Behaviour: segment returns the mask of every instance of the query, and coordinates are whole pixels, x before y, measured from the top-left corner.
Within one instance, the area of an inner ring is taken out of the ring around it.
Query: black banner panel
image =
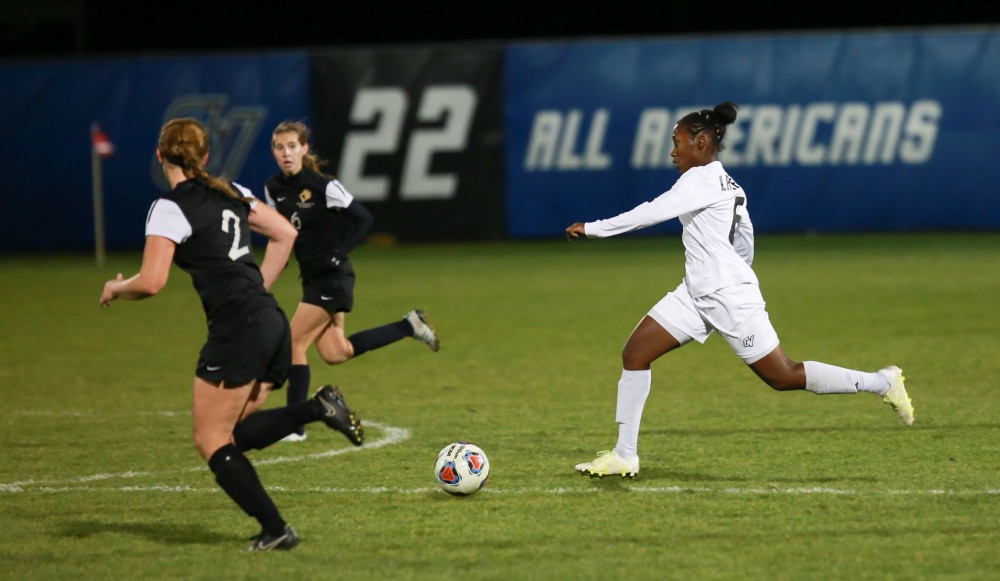
[[[307,121],[313,131],[313,151],[328,161],[327,172],[335,175],[376,217],[371,235],[401,241],[497,240],[504,236],[501,52],[500,47],[450,46],[446,48],[405,48],[319,51],[313,54],[311,109],[314,117]]]

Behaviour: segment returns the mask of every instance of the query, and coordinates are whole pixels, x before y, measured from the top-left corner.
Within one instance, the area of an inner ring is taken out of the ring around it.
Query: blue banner
[[[0,224],[0,248],[7,250],[56,250],[93,248],[91,124],[97,122],[114,147],[114,156],[99,161],[103,187],[107,246],[111,249],[142,246],[146,213],[152,200],[167,187],[154,156],[159,129],[168,118],[189,116],[204,122],[213,138],[209,162],[209,171],[229,177],[261,195],[265,179],[277,171],[269,146],[271,129],[285,118],[309,120],[309,60],[306,53],[275,54],[164,59],[129,59],[86,62],[24,63],[0,65],[0,130],[8,137],[0,142],[0,180],[7,186],[10,198]]]
[[[450,239],[468,235],[462,224],[489,216],[489,237],[539,238],[560,236],[569,223],[613,216],[667,190],[678,177],[670,158],[672,125],[685,113],[731,99],[741,106],[720,158],[748,194],[754,225],[761,232],[956,230],[1000,230],[1000,213],[993,209],[997,192],[990,170],[1000,137],[1000,32],[929,31],[767,35],[602,42],[516,43],[504,49],[502,86],[497,86],[495,57],[457,55],[449,49],[399,53],[397,49],[369,50],[364,58],[387,65],[370,69],[393,78],[373,80],[344,65],[327,54],[299,52],[178,58],[143,58],[0,64],[0,128],[7,137],[0,145],[0,178],[11,193],[0,227],[0,250],[84,250],[94,247],[90,125],[98,123],[116,152],[99,160],[109,248],[140,247],[148,204],[165,186],[154,156],[157,132],[167,118],[190,115],[204,121],[214,138],[209,168],[260,193],[265,179],[276,171],[269,147],[270,130],[283,119],[300,119],[319,128],[316,139],[357,182],[358,194],[385,207],[381,223],[411,238],[387,213],[396,205],[434,212],[438,205],[459,213],[435,216],[457,224],[432,235]],[[649,230],[658,233],[680,230],[675,221]],[[337,73],[348,81],[336,92]],[[445,195],[462,201],[462,210]]]
[[[725,37],[609,42],[518,44],[508,47],[505,62],[505,120],[508,236],[515,237],[559,237],[570,223],[612,217],[668,190],[678,176],[670,157],[672,129],[679,117],[729,99],[741,106],[736,123],[729,127],[721,160],[748,194],[751,215],[757,231],[784,232],[818,231],[833,232],[1000,229],[1000,213],[995,210],[998,191],[990,168],[1000,143],[1000,34],[972,32],[883,33]],[[680,230],[674,221],[649,230],[658,233]]]

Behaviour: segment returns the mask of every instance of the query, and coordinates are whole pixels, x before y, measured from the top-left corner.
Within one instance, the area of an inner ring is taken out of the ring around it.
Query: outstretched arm
[[[113,300],[120,298],[128,300],[140,300],[156,295],[165,285],[168,279],[170,268],[176,247],[173,241],[164,237],[152,235],[146,237],[142,263],[139,273],[126,280],[120,272],[115,279],[106,281],[100,299],[100,306],[107,308]]]
[[[585,227],[584,223],[577,222],[566,228],[566,235],[569,240],[573,240],[586,235],[585,231]]]
[[[589,237],[608,237],[646,228],[678,217],[682,215],[708,206],[718,201],[732,196],[731,192],[725,191],[710,181],[713,177],[700,173],[689,172],[681,176],[672,188],[650,201],[645,202],[628,211],[611,218],[589,222],[584,225],[584,234]]]

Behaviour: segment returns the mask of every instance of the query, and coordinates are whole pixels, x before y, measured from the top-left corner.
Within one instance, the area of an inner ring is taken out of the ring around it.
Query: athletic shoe
[[[414,333],[412,337],[426,344],[434,352],[439,351],[439,342],[434,329],[427,321],[424,310],[417,309],[407,313],[403,318],[411,324]]]
[[[614,451],[600,451],[594,461],[577,464],[574,468],[583,475],[602,477],[608,475],[619,475],[624,478],[634,478],[637,474],[639,470],[639,461],[638,457],[630,460],[625,459],[620,456]]]
[[[294,530],[290,525],[286,525],[284,532],[279,536],[272,536],[262,532],[254,538],[254,542],[248,547],[247,551],[252,552],[276,550],[290,550],[299,544],[299,538]]]
[[[896,366],[890,366],[880,370],[879,373],[888,380],[890,387],[883,399],[898,415],[903,423],[907,426],[913,425],[914,417],[914,408],[912,403],[905,388],[904,382],[905,378],[902,374],[902,370]]]
[[[342,433],[356,446],[361,446],[364,439],[364,430],[361,421],[356,414],[348,408],[344,399],[338,388],[328,385],[324,385],[318,390],[313,399],[319,403],[323,412],[322,419],[327,426]]]
[[[301,442],[307,440],[307,434],[304,429],[301,434],[294,432],[288,435],[281,439],[282,442]]]

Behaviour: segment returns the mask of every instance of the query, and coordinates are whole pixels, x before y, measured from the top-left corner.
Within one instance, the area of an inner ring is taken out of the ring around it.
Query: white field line
[[[958,497],[993,496],[1000,495],[1000,489],[970,490],[947,490],[939,489],[917,490],[863,490],[816,487],[790,488],[751,488],[663,487],[623,486],[615,489],[593,488],[543,488],[484,488],[480,494],[505,496],[512,495],[576,495],[633,493],[648,494],[700,494],[722,496],[761,496],[843,495],[850,496],[935,496]],[[152,492],[181,493],[204,493],[213,494],[221,491],[218,487],[148,485],[144,486],[133,486],[103,487],[83,485],[61,486],[42,485],[24,486],[0,485],[0,493],[27,493],[32,492],[45,494],[91,492],[102,493]],[[405,488],[383,487],[359,487],[353,488],[331,487],[296,487],[268,486],[269,491],[342,495],[412,495],[446,493],[438,487]]]
[[[633,493],[650,494],[700,494],[726,496],[755,495],[788,496],[812,495],[847,496],[946,496],[959,497],[1000,495],[1000,488],[989,488],[980,490],[906,489],[877,490],[821,487],[728,487],[724,488],[673,486],[647,486],[623,485],[611,488],[596,488],[590,485],[588,479],[582,479],[582,486],[578,488],[556,487],[484,488],[481,494],[494,495],[573,495]],[[219,493],[219,487],[150,485],[134,486],[95,486],[90,483],[118,479],[126,479],[165,474],[208,470],[204,465],[191,468],[151,472],[130,471],[110,474],[96,474],[61,480],[27,480],[0,484],[0,494],[37,492],[45,494],[85,492],[109,493],[148,492]],[[253,461],[255,465],[264,465],[303,461],[365,451],[403,442],[411,437],[411,430],[365,420],[366,424],[382,431],[382,437],[361,447],[338,448],[318,453],[293,456],[281,456]],[[395,487],[363,487],[349,488],[327,487],[293,487],[269,486],[267,490],[295,493],[311,493],[341,495],[381,494],[411,495],[445,492],[437,487],[401,488]],[[33,416],[62,416],[85,417],[107,414],[94,411],[64,412],[60,411],[17,410],[13,414]],[[190,412],[146,412],[142,415],[181,416]]]
[[[130,471],[118,473],[96,474],[61,480],[27,480],[0,484],[0,494],[35,491],[42,492],[61,492],[94,490],[119,491],[195,491],[196,489],[183,486],[176,487],[168,486],[133,487],[96,487],[79,485],[100,481],[118,479],[127,479],[164,474],[199,471],[207,471],[207,466],[202,466],[164,471]],[[254,465],[267,465],[327,458],[349,453],[361,452],[399,443],[409,439],[412,433],[409,429],[396,427],[372,421],[365,421],[366,425],[381,430],[382,434],[380,438],[366,443],[360,447],[337,448],[317,453],[292,456],[281,456],[255,460]]]

